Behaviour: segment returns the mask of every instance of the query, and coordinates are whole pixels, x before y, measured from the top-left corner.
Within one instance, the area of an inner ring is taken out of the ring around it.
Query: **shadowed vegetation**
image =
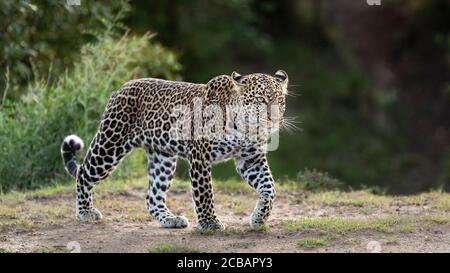
[[[271,73],[281,68],[288,72],[290,81],[287,114],[298,130],[281,130],[279,148],[268,155],[272,171],[277,181],[295,181],[309,191],[352,189],[376,186],[381,192],[402,193],[449,189],[449,133],[447,108],[450,100],[447,56],[449,52],[447,16],[450,6],[446,0],[426,1],[388,1],[380,8],[374,8],[361,1],[335,1],[293,0],[267,1],[245,0],[235,1],[177,0],[169,2],[160,0],[83,1],[79,6],[66,6],[66,1],[32,0],[13,2],[3,1],[0,5],[3,38],[0,42],[4,50],[0,58],[0,133],[0,191],[36,189],[44,185],[69,181],[60,163],[59,146],[66,134],[76,133],[89,143],[98,125],[100,116],[111,93],[130,78],[153,77],[204,83],[216,75],[230,74],[234,69],[242,74],[258,72]],[[116,177],[128,177],[145,172],[143,155],[136,153],[120,168]],[[215,167],[214,177],[220,180],[237,179],[233,162],[228,162]],[[188,177],[186,163],[181,163],[176,175],[183,180]],[[157,36],[149,39],[149,31]]]

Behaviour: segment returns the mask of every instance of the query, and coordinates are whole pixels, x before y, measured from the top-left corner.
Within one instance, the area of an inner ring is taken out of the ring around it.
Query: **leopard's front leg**
[[[250,219],[250,226],[253,228],[259,228],[263,226],[267,220],[271,212],[275,195],[275,190],[274,183],[265,154],[255,155],[253,154],[243,158],[238,158],[236,161],[236,168],[238,172],[246,182],[254,188],[259,193],[259,199]]]
[[[215,213],[213,198],[213,189],[211,181],[211,164],[212,166],[210,151],[206,144],[194,142],[189,159],[189,170],[191,181],[192,195],[194,203],[197,223],[197,228],[200,230],[208,230],[217,229],[224,230],[225,226],[221,222]]]

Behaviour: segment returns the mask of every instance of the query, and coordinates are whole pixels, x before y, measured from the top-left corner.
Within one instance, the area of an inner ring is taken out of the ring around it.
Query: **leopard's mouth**
[[[270,134],[275,132],[279,130],[282,123],[283,122],[278,120],[274,121],[269,119],[267,120],[260,120],[252,124],[250,124],[253,128],[258,129],[262,129],[266,132]]]
[[[268,120],[267,125],[268,131],[269,133],[273,133],[277,132],[280,128],[282,123],[282,120],[275,120],[277,121]]]

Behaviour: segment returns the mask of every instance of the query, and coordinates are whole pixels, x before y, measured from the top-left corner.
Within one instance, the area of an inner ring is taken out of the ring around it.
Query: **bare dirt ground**
[[[147,215],[144,204],[145,188],[132,188],[118,191],[103,192],[98,190],[96,196],[97,207],[103,212],[105,218],[98,222],[79,222],[74,217],[74,194],[69,192],[19,198],[2,198],[0,205],[0,251],[5,252],[69,252],[67,243],[79,244],[81,252],[450,252],[450,194],[432,193],[409,197],[390,197],[378,196],[365,192],[337,193],[339,192],[309,193],[290,188],[281,189],[275,202],[274,209],[266,229],[257,231],[250,230],[248,225],[249,217],[257,199],[257,195],[251,191],[217,190],[215,196],[217,213],[227,228],[225,232],[203,233],[196,231],[189,189],[170,190],[168,197],[168,205],[174,213],[187,216],[190,220],[190,227],[183,229],[164,229]]]

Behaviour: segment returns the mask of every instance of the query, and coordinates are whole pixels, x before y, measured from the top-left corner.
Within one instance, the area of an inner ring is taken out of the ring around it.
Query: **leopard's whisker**
[[[282,127],[283,128],[285,128],[289,133],[289,131],[293,133],[294,132],[300,130],[300,128],[290,121],[285,119],[283,122]]]
[[[291,89],[289,89],[286,95],[289,97],[295,97],[293,98],[301,96],[300,94],[295,91]]]

